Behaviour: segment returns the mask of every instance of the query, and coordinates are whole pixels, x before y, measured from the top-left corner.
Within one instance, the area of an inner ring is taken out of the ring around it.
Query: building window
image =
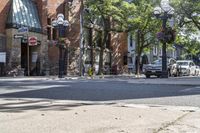
[[[158,53],[158,51],[157,46],[154,46],[153,49],[153,55],[155,55],[155,57]]]
[[[133,62],[132,57],[128,57],[128,64],[133,64]]]
[[[162,48],[159,48],[159,56],[162,56]]]
[[[6,51],[5,50],[6,42],[6,38],[1,36],[0,37],[0,52]]]
[[[111,63],[110,62],[110,52],[105,52],[105,55],[104,59],[107,64]]]
[[[133,37],[131,33],[130,38],[130,47],[134,46],[133,45]]]

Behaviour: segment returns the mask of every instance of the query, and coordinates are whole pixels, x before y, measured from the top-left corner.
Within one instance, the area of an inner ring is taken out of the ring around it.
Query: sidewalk
[[[86,103],[67,101],[59,101],[45,100],[37,99],[39,100],[25,99],[0,99],[0,127],[1,133],[200,133],[200,109],[193,107],[184,107],[162,106],[148,105],[126,104],[92,103]]]

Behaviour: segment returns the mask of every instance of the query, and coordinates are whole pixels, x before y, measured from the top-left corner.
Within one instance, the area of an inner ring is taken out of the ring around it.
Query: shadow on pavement
[[[52,100],[65,100],[88,101],[106,101],[119,100],[138,99],[151,98],[170,97],[177,96],[196,95],[200,95],[200,88],[193,88],[193,86],[168,85],[160,85],[136,84],[130,83],[126,81],[117,81],[95,80],[87,81],[87,80],[80,81],[23,81],[12,81],[1,83],[0,92],[0,98],[5,99],[20,99],[16,102],[9,101],[0,105],[0,112],[19,112],[29,110],[39,110],[43,111],[48,110],[69,110],[73,107],[83,106],[88,104],[79,103],[73,104],[66,103],[58,104],[52,104]],[[12,91],[14,92],[2,93],[1,89]],[[27,99],[36,99],[34,100],[25,100]],[[93,105],[92,103],[87,105]],[[12,89],[16,89],[14,91]],[[41,99],[43,100],[36,100]]]
[[[6,103],[0,104],[0,112],[16,113],[20,113],[26,111],[32,110],[43,111],[67,111],[71,110],[76,107],[93,105],[97,105],[99,103],[76,103],[58,102],[54,102],[50,100],[29,100],[25,99],[21,100],[13,99],[5,99],[6,101]],[[114,103],[104,103],[104,105],[109,105]]]
[[[196,95],[200,94],[200,88],[193,88],[193,86],[170,85],[157,85],[151,84],[153,85],[143,84],[133,84],[126,81],[103,81],[105,80],[97,81],[87,81],[77,82],[79,81],[57,82],[54,81],[50,82],[40,82],[42,83],[34,82],[26,82],[10,83],[13,87],[6,84],[6,86],[1,86],[0,89],[8,87],[7,89],[16,88],[14,86],[18,86],[18,90],[15,92],[0,94],[0,97],[21,98],[39,98],[43,99],[66,100],[72,100],[95,101],[104,101],[117,100],[134,99],[149,98],[166,97],[177,96],[192,95]]]

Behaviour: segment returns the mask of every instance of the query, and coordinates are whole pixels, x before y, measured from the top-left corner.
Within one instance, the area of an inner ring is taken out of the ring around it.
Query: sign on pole
[[[19,39],[24,38],[24,35],[20,34],[15,34],[14,37],[14,39]]]
[[[29,37],[28,40],[29,46],[36,46],[37,44],[37,37],[33,36]]]
[[[20,34],[24,33],[28,33],[29,29],[28,31],[28,27],[22,27],[18,29],[18,33],[22,33]]]

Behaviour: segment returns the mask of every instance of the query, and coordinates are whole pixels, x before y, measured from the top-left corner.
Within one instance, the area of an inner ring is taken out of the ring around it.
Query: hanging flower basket
[[[176,37],[176,31],[175,30],[171,28],[167,28],[165,32],[162,30],[162,31],[157,33],[156,36],[159,41],[163,43],[169,43],[169,44],[174,42]]]
[[[157,39],[162,42],[166,41],[165,40],[165,36],[164,32],[160,31],[162,32],[158,32],[156,35]]]

